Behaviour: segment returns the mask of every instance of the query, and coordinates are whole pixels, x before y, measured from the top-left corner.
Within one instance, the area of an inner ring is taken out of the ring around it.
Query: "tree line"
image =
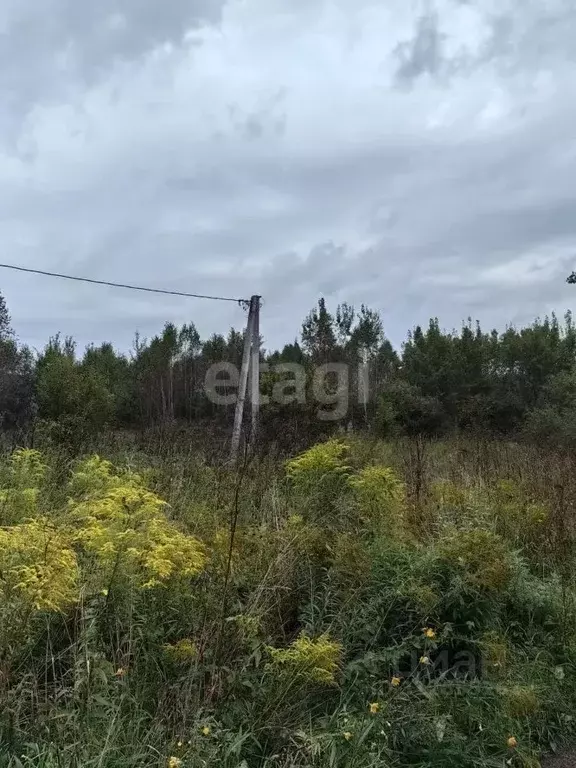
[[[343,422],[374,431],[381,436],[438,436],[457,431],[496,436],[522,436],[576,447],[576,328],[568,311],[561,322],[554,314],[527,327],[486,332],[470,320],[457,331],[444,331],[435,318],[425,327],[415,326],[398,352],[386,337],[379,313],[363,305],[359,310],[344,302],[331,312],[322,298],[303,321],[299,337],[278,351],[261,351],[262,362],[270,365],[262,375],[261,387],[264,394],[272,388],[278,363],[297,363],[311,380],[315,368],[326,363],[345,363],[351,371],[348,386],[356,390],[359,365],[365,362],[369,377],[369,401],[360,404],[352,397]],[[3,432],[27,434],[40,426],[64,441],[96,434],[108,429],[142,429],[169,425],[230,424],[233,407],[217,405],[205,393],[206,372],[216,363],[227,362],[240,367],[244,332],[232,328],[227,335],[215,334],[203,340],[192,322],[178,327],[168,322],[160,333],[147,340],[136,336],[130,354],[121,354],[108,342],[90,346],[80,355],[72,338],[51,337],[42,352],[35,354],[16,340],[4,298],[0,297],[0,421]],[[271,403],[263,412],[263,429],[276,434],[318,437],[318,432],[341,427],[342,423],[317,422],[314,402]]]

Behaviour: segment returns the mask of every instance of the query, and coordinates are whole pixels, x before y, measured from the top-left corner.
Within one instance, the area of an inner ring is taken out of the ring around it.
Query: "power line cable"
[[[244,305],[251,300],[247,299],[197,294],[149,287],[125,284],[63,274],[6,264],[0,264],[0,268],[9,269],[22,272],[35,274],[74,281],[125,289],[152,293],[193,298],[232,302]]]

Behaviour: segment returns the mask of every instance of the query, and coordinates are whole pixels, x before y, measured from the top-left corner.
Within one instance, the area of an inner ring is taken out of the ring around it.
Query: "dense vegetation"
[[[210,466],[197,455],[145,455],[126,446],[114,464],[95,456],[75,460],[25,449],[6,457],[1,467],[0,585],[2,590],[0,641],[0,764],[14,766],[116,766],[333,768],[399,766],[538,766],[540,752],[574,738],[576,696],[576,627],[572,514],[576,493],[573,462],[512,445],[436,443],[415,454],[408,442],[388,443],[356,439],[348,444],[331,439],[281,464],[260,460],[235,470]]]
[[[576,399],[576,329],[568,312],[561,323],[553,316],[526,328],[487,333],[470,322],[458,332],[444,332],[433,319],[426,330],[416,326],[399,353],[386,338],[378,314],[363,306],[359,313],[344,303],[331,315],[322,299],[302,324],[301,338],[279,351],[262,351],[262,361],[271,367],[262,377],[262,394],[272,393],[278,363],[298,363],[307,373],[305,402],[273,403],[264,411],[264,437],[274,436],[285,450],[304,447],[316,439],[330,435],[343,421],[321,421],[316,418],[318,405],[312,393],[314,369],[325,362],[347,363],[349,402],[344,414],[345,421],[385,437],[424,435],[429,437],[466,432],[476,435],[533,438],[572,448],[576,445],[575,403]],[[119,354],[110,343],[90,347],[79,357],[72,339],[53,338],[38,356],[15,343],[4,301],[0,298],[0,411],[3,429],[17,435],[20,442],[39,432],[58,444],[79,445],[108,429],[144,430],[186,425],[228,434],[233,406],[216,405],[206,394],[206,374],[212,365],[224,361],[240,366],[244,336],[233,328],[226,338],[216,334],[203,342],[192,323],[178,328],[168,323],[161,334],[147,341],[136,337],[131,355]],[[368,403],[358,403],[358,364],[365,359],[369,372]]]
[[[539,767],[542,753],[576,740],[576,605],[574,515],[576,501],[574,329],[569,314],[561,326],[554,317],[524,329],[488,334],[466,325],[459,334],[442,333],[434,321],[426,332],[416,328],[399,355],[384,338],[379,318],[364,307],[358,315],[344,305],[331,317],[322,301],[304,322],[301,342],[262,356],[268,363],[299,362],[309,374],[322,362],[370,360],[372,399],[347,411],[345,421],[363,429],[332,436],[339,423],[315,419],[316,403],[267,406],[260,454],[245,453],[238,467],[215,461],[209,425],[219,422],[229,435],[230,412],[204,396],[204,375],[212,361],[240,359],[241,334],[201,342],[193,327],[167,329],[150,343],[138,342],[130,359],[104,345],[76,358],[73,342],[53,339],[38,359],[15,342],[5,305],[0,306],[0,391],[4,434],[13,443],[0,459],[0,766],[15,768],[206,768],[424,768]],[[266,430],[285,436],[281,456],[274,452]],[[274,385],[275,369],[263,375],[263,392]]]

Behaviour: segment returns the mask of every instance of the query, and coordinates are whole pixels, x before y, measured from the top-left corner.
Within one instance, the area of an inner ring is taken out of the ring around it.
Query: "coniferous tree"
[[[32,355],[28,349],[19,349],[11,324],[11,320],[4,296],[0,293],[0,428],[7,429],[22,428],[32,418],[34,411],[33,364]]]

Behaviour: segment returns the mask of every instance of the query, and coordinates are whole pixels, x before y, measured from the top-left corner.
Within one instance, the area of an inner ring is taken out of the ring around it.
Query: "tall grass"
[[[408,766],[537,766],[541,754],[575,738],[576,648],[574,517],[576,478],[573,458],[517,444],[465,441],[384,443],[368,439],[330,440],[288,461],[251,456],[236,470],[196,446],[162,438],[160,442],[118,439],[97,449],[100,461],[51,451],[7,453],[0,466],[2,622],[0,626],[0,766],[143,766],[257,768]]]

